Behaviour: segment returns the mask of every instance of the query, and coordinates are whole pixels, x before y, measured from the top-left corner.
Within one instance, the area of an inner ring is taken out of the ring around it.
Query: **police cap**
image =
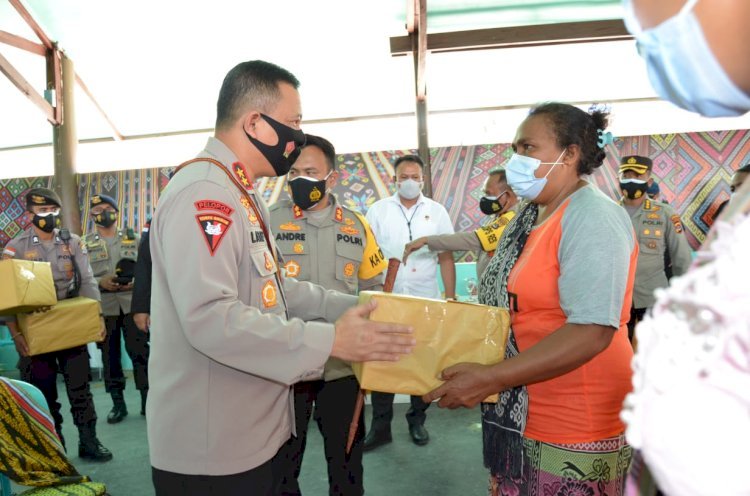
[[[34,188],[29,190],[25,196],[27,210],[30,210],[34,206],[56,206],[60,209],[62,207],[60,198],[55,192],[47,188]]]
[[[119,212],[119,209],[116,201],[112,197],[102,194],[96,194],[91,197],[90,208],[93,208],[100,205],[107,204],[111,205],[115,210]]]
[[[651,159],[647,157],[635,155],[622,157],[619,172],[622,173],[626,171],[631,170],[639,174],[643,174],[651,170],[653,164]]]

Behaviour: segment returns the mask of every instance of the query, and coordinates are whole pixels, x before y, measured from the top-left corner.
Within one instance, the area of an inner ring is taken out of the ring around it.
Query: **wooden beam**
[[[20,0],[9,0],[9,1],[23,19],[35,33],[42,43],[48,50],[52,50],[54,48],[54,44],[49,38],[30,13],[26,9]]]
[[[75,79],[76,81],[81,88],[86,94],[95,106],[99,112],[104,118],[112,131],[113,138],[117,141],[122,141],[124,138],[115,125],[95,98],[89,89],[77,73],[76,72]]]
[[[28,40],[25,38],[0,30],[0,42],[38,55],[45,56],[46,54],[46,48],[41,44]]]
[[[589,21],[485,29],[428,34],[426,48],[431,53],[470,50],[508,48],[575,43],[628,40],[633,38],[626,29],[621,19]],[[406,55],[413,52],[409,36],[390,37],[391,54],[395,56]]]
[[[419,100],[424,100],[426,97],[426,83],[425,76],[427,48],[427,13],[426,0],[415,0],[415,17],[417,29],[416,33],[411,34],[414,57],[415,57],[416,83],[416,95]],[[416,37],[416,47],[413,46],[415,37]]]
[[[61,63],[62,53],[59,49],[55,49],[48,51],[47,60],[49,78],[48,85],[48,90],[55,90],[55,104],[54,109],[55,121],[61,124],[63,121],[63,108],[65,104],[65,100],[63,94],[63,80]]]
[[[60,124],[55,118],[55,113],[53,108],[39,93],[35,91],[33,87],[10,63],[7,59],[0,54],[0,71],[23,93],[38,107],[42,110],[49,122],[54,125]]]

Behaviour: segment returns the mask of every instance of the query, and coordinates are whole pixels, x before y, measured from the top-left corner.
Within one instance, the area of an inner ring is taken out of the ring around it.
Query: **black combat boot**
[[[146,405],[148,393],[148,388],[140,390],[141,398],[141,409],[140,414],[143,416],[147,415],[146,414]]]
[[[79,426],[79,446],[78,453],[80,458],[104,462],[111,460],[113,456],[111,452],[101,444],[96,435],[95,421],[83,426]]]
[[[111,394],[113,402],[113,407],[107,416],[107,423],[113,424],[121,422],[128,414],[127,407],[124,400],[124,394],[122,390],[112,390]]]

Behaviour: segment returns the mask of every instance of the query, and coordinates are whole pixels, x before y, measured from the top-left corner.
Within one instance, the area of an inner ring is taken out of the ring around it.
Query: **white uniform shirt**
[[[402,258],[406,243],[421,237],[454,233],[453,225],[445,208],[440,204],[420,194],[416,204],[408,209],[401,204],[398,192],[392,196],[376,201],[368,211],[366,217],[386,258]],[[433,298],[441,298],[437,278],[438,253],[430,251],[426,246],[409,255],[406,265],[400,266],[393,290],[394,293]]]

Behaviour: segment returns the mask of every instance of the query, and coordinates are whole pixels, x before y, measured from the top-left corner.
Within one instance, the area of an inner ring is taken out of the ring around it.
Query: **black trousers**
[[[152,479],[156,496],[278,496],[280,476],[279,471],[279,454],[259,467],[242,473],[220,476],[182,474],[160,470],[152,466]]]
[[[327,462],[330,495],[355,496],[364,494],[362,456],[363,458],[364,420],[363,410],[360,415],[359,424],[350,454],[346,455],[345,451],[349,429],[360,387],[354,375],[327,382],[321,380],[297,383],[294,387],[295,395],[295,416],[297,436],[292,436],[280,451],[282,467],[281,495],[301,495],[298,483],[306,442],[308,428],[314,405],[314,416],[324,440],[324,449]]]
[[[373,416],[371,427],[372,431],[385,432],[390,432],[393,415],[393,403],[395,395],[391,393],[384,393],[372,391],[371,397]],[[410,396],[411,406],[405,415],[409,426],[424,425],[426,418],[426,411],[430,404],[423,401],[420,396]]]
[[[123,372],[121,358],[121,337],[124,333],[126,350],[133,364],[134,379],[137,389],[141,390],[148,389],[148,359],[150,350],[149,343],[149,334],[142,332],[136,327],[131,314],[125,315],[120,309],[120,315],[105,317],[105,324],[107,331],[107,337],[99,346],[102,351],[102,358],[104,369],[105,390],[109,393],[124,390],[126,381]]]
[[[628,337],[631,342],[633,341],[635,326],[644,318],[647,308],[631,308],[630,319],[627,325],[628,329]]]
[[[21,357],[18,366],[22,380],[32,384],[41,390],[48,404],[49,409],[55,423],[56,430],[60,435],[63,421],[61,410],[61,405],[58,401],[57,383],[57,373],[61,372],[64,378],[74,424],[79,427],[95,422],[97,418],[89,385],[91,379],[88,350],[85,345],[72,348],[28,357]]]

